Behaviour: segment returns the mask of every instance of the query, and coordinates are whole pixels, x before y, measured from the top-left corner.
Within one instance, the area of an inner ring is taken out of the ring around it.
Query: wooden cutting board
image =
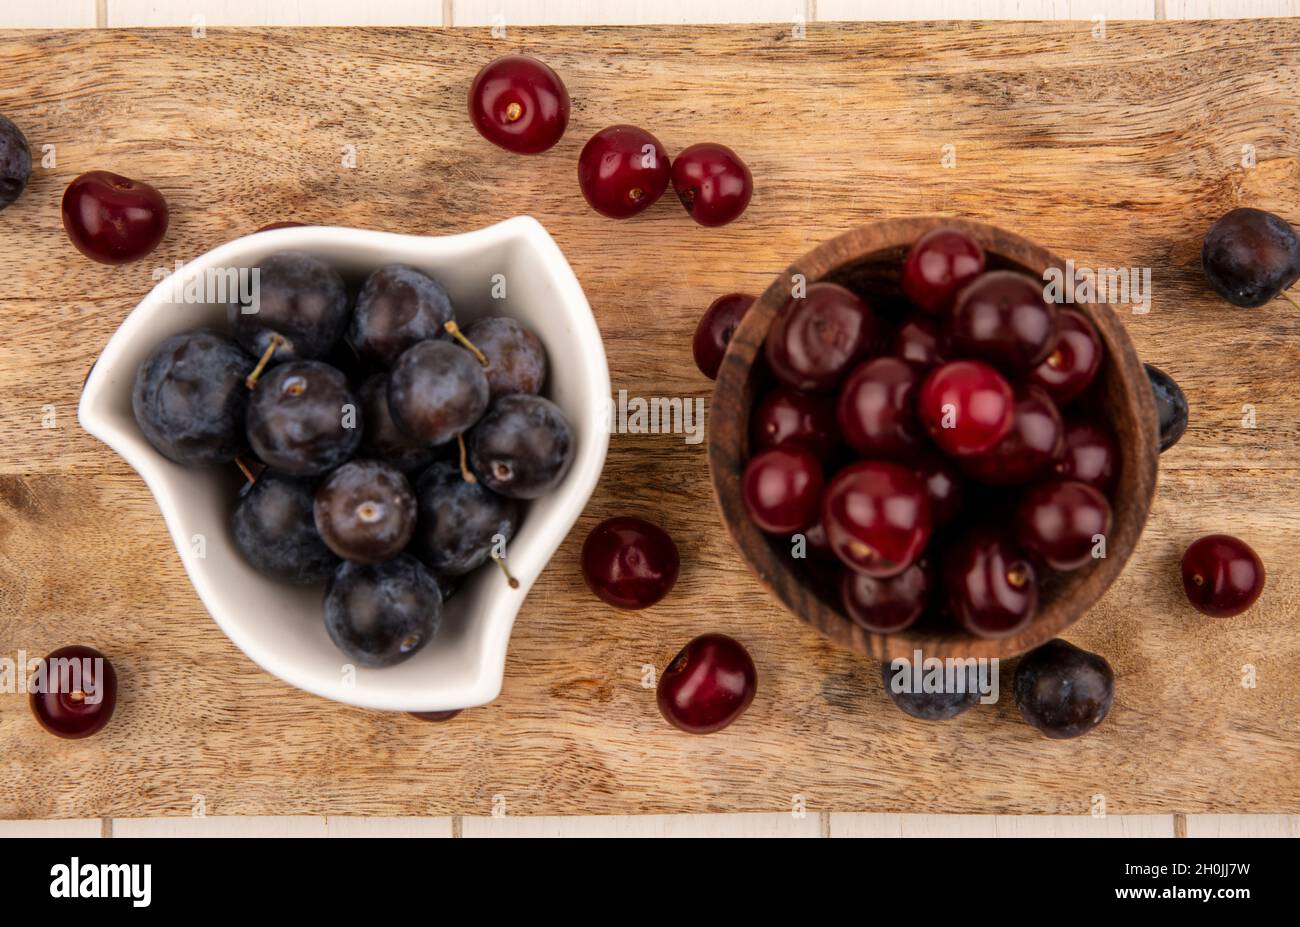
[[[1172,812],[1300,811],[1300,582],[1297,578],[1300,319],[1287,302],[1236,311],[1208,293],[1197,268],[1200,238],[1213,219],[1235,205],[1255,205],[1300,220],[1300,20],[1221,23],[1107,23],[1103,39],[1087,23],[810,26],[802,38],[783,26],[512,29],[504,42],[481,30],[231,30],[0,34],[0,110],[23,127],[37,155],[54,146],[20,201],[0,215],[3,320],[0,385],[0,657],[87,642],[115,658],[123,692],[111,727],[88,742],[62,742],[38,730],[21,695],[0,695],[0,818],[217,814],[537,814],[807,810],[1091,814]],[[693,367],[689,339],[701,310],[722,291],[756,291],[810,246],[859,223],[897,215],[953,213],[1008,226],[1083,266],[1152,268],[1153,311],[1123,317],[1141,357],[1173,373],[1191,398],[1192,426],[1162,462],[1157,503],[1135,557],[1101,604],[1066,636],[1108,657],[1118,676],[1115,709],[1096,734],[1071,742],[1048,742],[1020,721],[1010,697],[942,726],[911,720],[888,704],[875,667],[835,648],[769,601],[728,542],[710,496],[704,447],[673,435],[614,435],[601,487],[520,613],[501,699],[443,726],[339,706],[291,689],[258,669],[226,640],[195,598],[146,486],[109,450],[79,430],[74,410],[88,366],[161,269],[278,219],[434,234],[473,229],[524,212],[550,228],[583,282],[605,337],[614,387],[637,397],[707,397],[711,386]],[[618,121],[650,128],[671,152],[704,139],[731,144],[752,166],[758,189],[743,221],[722,230],[698,229],[668,197],[641,218],[617,225],[588,211],[575,185],[575,157],[593,131]],[[564,76],[575,102],[568,137],[542,157],[513,157],[486,144],[467,123],[464,91],[480,64],[516,48],[541,56]],[[685,737],[661,722],[642,667],[661,667],[694,634],[718,629],[744,640],[760,668],[760,695],[742,721],[714,737]],[[169,197],[173,222],[161,249],[138,265],[109,269],[81,258],[60,230],[59,195],[75,174],[104,168],[151,181]],[[681,581],[668,600],[643,613],[616,613],[585,591],[575,561],[587,529],[612,513],[648,513],[674,534],[684,558]],[[1245,536],[1271,569],[1265,596],[1248,615],[1215,622],[1184,604],[1176,564],[1187,542],[1216,529]]]

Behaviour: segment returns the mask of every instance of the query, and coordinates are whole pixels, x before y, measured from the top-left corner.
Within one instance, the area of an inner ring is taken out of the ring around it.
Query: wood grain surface
[[[123,690],[113,725],[89,742],[60,742],[37,729],[21,695],[0,695],[0,818],[211,814],[560,814],[810,810],[1089,814],[1103,795],[1107,813],[1294,811],[1300,808],[1296,528],[1299,523],[1296,311],[1285,302],[1236,311],[1206,293],[1196,262],[1206,226],[1227,208],[1248,203],[1300,219],[1300,22],[1208,24],[1110,24],[1099,41],[1086,23],[820,26],[800,40],[786,27],[515,29],[500,43],[485,30],[150,31],[0,34],[0,109],[58,157],[0,217],[4,324],[0,379],[0,656],[87,642],[114,656]],[[598,494],[522,610],[500,701],[441,726],[342,707],[292,690],[257,669],[220,634],[191,591],[150,495],[126,465],[75,425],[75,404],[87,367],[160,269],[269,222],[286,219],[435,234],[473,228],[524,211],[553,232],[587,291],[606,340],[614,386],[634,396],[708,396],[688,347],[695,319],[713,296],[735,288],[755,292],[809,247],[863,221],[898,215],[959,214],[1005,226],[1082,265],[1151,267],[1155,293],[1150,314],[1122,316],[1140,356],[1175,375],[1192,401],[1192,425],[1163,459],[1156,502],[1135,556],[1105,599],[1066,636],[1110,659],[1119,680],[1114,711],[1098,732],[1073,742],[1047,742],[1019,720],[1009,697],[941,727],[910,720],[887,703],[875,667],[831,645],[769,600],[733,550],[711,502],[704,447],[673,435],[615,435]],[[575,187],[575,157],[589,134],[617,120],[651,127],[670,151],[715,138],[736,148],[753,168],[758,188],[745,219],[721,231],[696,228],[670,200],[620,225],[591,214]],[[463,92],[479,64],[515,47],[542,56],[565,77],[575,102],[569,136],[544,156],[519,159],[489,146],[467,126]],[[760,671],[760,696],[739,724],[707,738],[681,736],[659,720],[642,666],[662,667],[690,636],[711,629],[735,634],[749,645]],[[99,167],[150,180],[170,198],[173,225],[158,252],[139,265],[109,269],[81,259],[60,231],[59,195],[72,176]],[[645,613],[615,613],[585,592],[575,564],[582,537],[598,519],[621,512],[650,514],[675,536],[685,561],[675,594]],[[1185,605],[1175,569],[1185,544],[1214,529],[1248,538],[1272,571],[1261,603],[1241,618],[1211,622]],[[341,167],[343,145],[356,146],[356,168]],[[956,167],[941,167],[942,145],[955,145]],[[1258,165],[1242,168],[1242,145],[1254,145]]]

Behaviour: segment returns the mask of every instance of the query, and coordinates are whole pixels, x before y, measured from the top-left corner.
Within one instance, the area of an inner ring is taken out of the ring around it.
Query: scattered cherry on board
[[[468,108],[471,121],[484,138],[505,150],[521,154],[538,154],[551,148],[561,139],[569,122],[571,103],[566,87],[554,70],[537,59],[522,55],[509,55],[497,59],[484,66],[475,77],[468,91]]]
[[[102,730],[112,718],[116,704],[117,676],[111,661],[96,649],[81,645],[72,645],[56,649],[44,658],[45,683],[41,692],[31,691],[29,698],[30,707],[39,724],[47,731],[62,738],[77,739],[91,736]]]
[[[165,236],[169,220],[168,204],[162,194],[149,184],[106,171],[97,170],[85,173],[74,179],[65,190],[61,206],[63,226],[71,242],[86,257],[103,264],[122,264],[139,260],[153,251]]]
[[[752,659],[743,644],[726,635],[711,633],[694,638],[681,650],[660,675],[657,688],[657,703],[663,717],[672,725],[687,733],[707,734],[719,731],[736,721],[753,702],[757,689],[757,672]]]

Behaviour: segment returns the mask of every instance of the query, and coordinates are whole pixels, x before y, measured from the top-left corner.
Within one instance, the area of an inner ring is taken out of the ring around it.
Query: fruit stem
[[[513,577],[506,565],[504,558],[493,552],[491,555],[492,560],[497,564],[504,574],[510,588],[515,589],[519,588],[519,583],[517,579]]]
[[[1280,295],[1292,304],[1295,308],[1300,309],[1300,301],[1297,301],[1297,298],[1287,291],[1283,290]]]
[[[459,447],[459,464],[463,480],[468,483],[477,483],[477,478],[467,464],[467,450],[463,433],[457,435],[457,440]]]
[[[452,337],[473,354],[478,360],[481,366],[486,367],[489,365],[489,361],[485,354],[466,337],[454,320],[450,320],[445,323],[444,328]]]
[[[242,456],[236,456],[235,462],[243,474],[247,481],[251,484],[256,482],[257,477]]]
[[[246,377],[245,384],[246,388],[250,390],[254,389],[260,376],[264,371],[274,353],[285,341],[278,335],[272,334],[268,345],[252,372]]]

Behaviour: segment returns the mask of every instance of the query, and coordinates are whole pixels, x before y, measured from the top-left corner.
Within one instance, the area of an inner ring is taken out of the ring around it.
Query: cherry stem
[[[1292,304],[1295,308],[1300,309],[1300,301],[1297,301],[1297,298],[1287,291],[1283,290],[1280,295]]]
[[[274,353],[285,341],[279,335],[273,334],[266,349],[253,370],[246,378],[245,383],[246,388],[250,390],[254,389],[260,376],[264,371]]]
[[[510,572],[505,562],[504,558],[493,552],[491,555],[492,560],[499,566],[505,576],[509,586],[513,589],[519,588],[519,582]]]
[[[457,435],[457,440],[459,447],[459,464],[463,480],[468,483],[477,483],[477,479],[475,475],[468,466],[467,459],[467,450],[463,433]]]
[[[235,462],[243,474],[249,484],[256,483],[257,477],[248,464],[242,456],[236,456]]]
[[[444,328],[452,337],[473,354],[478,360],[481,366],[486,367],[489,365],[489,361],[485,354],[466,337],[454,320],[450,320],[445,323]]]

